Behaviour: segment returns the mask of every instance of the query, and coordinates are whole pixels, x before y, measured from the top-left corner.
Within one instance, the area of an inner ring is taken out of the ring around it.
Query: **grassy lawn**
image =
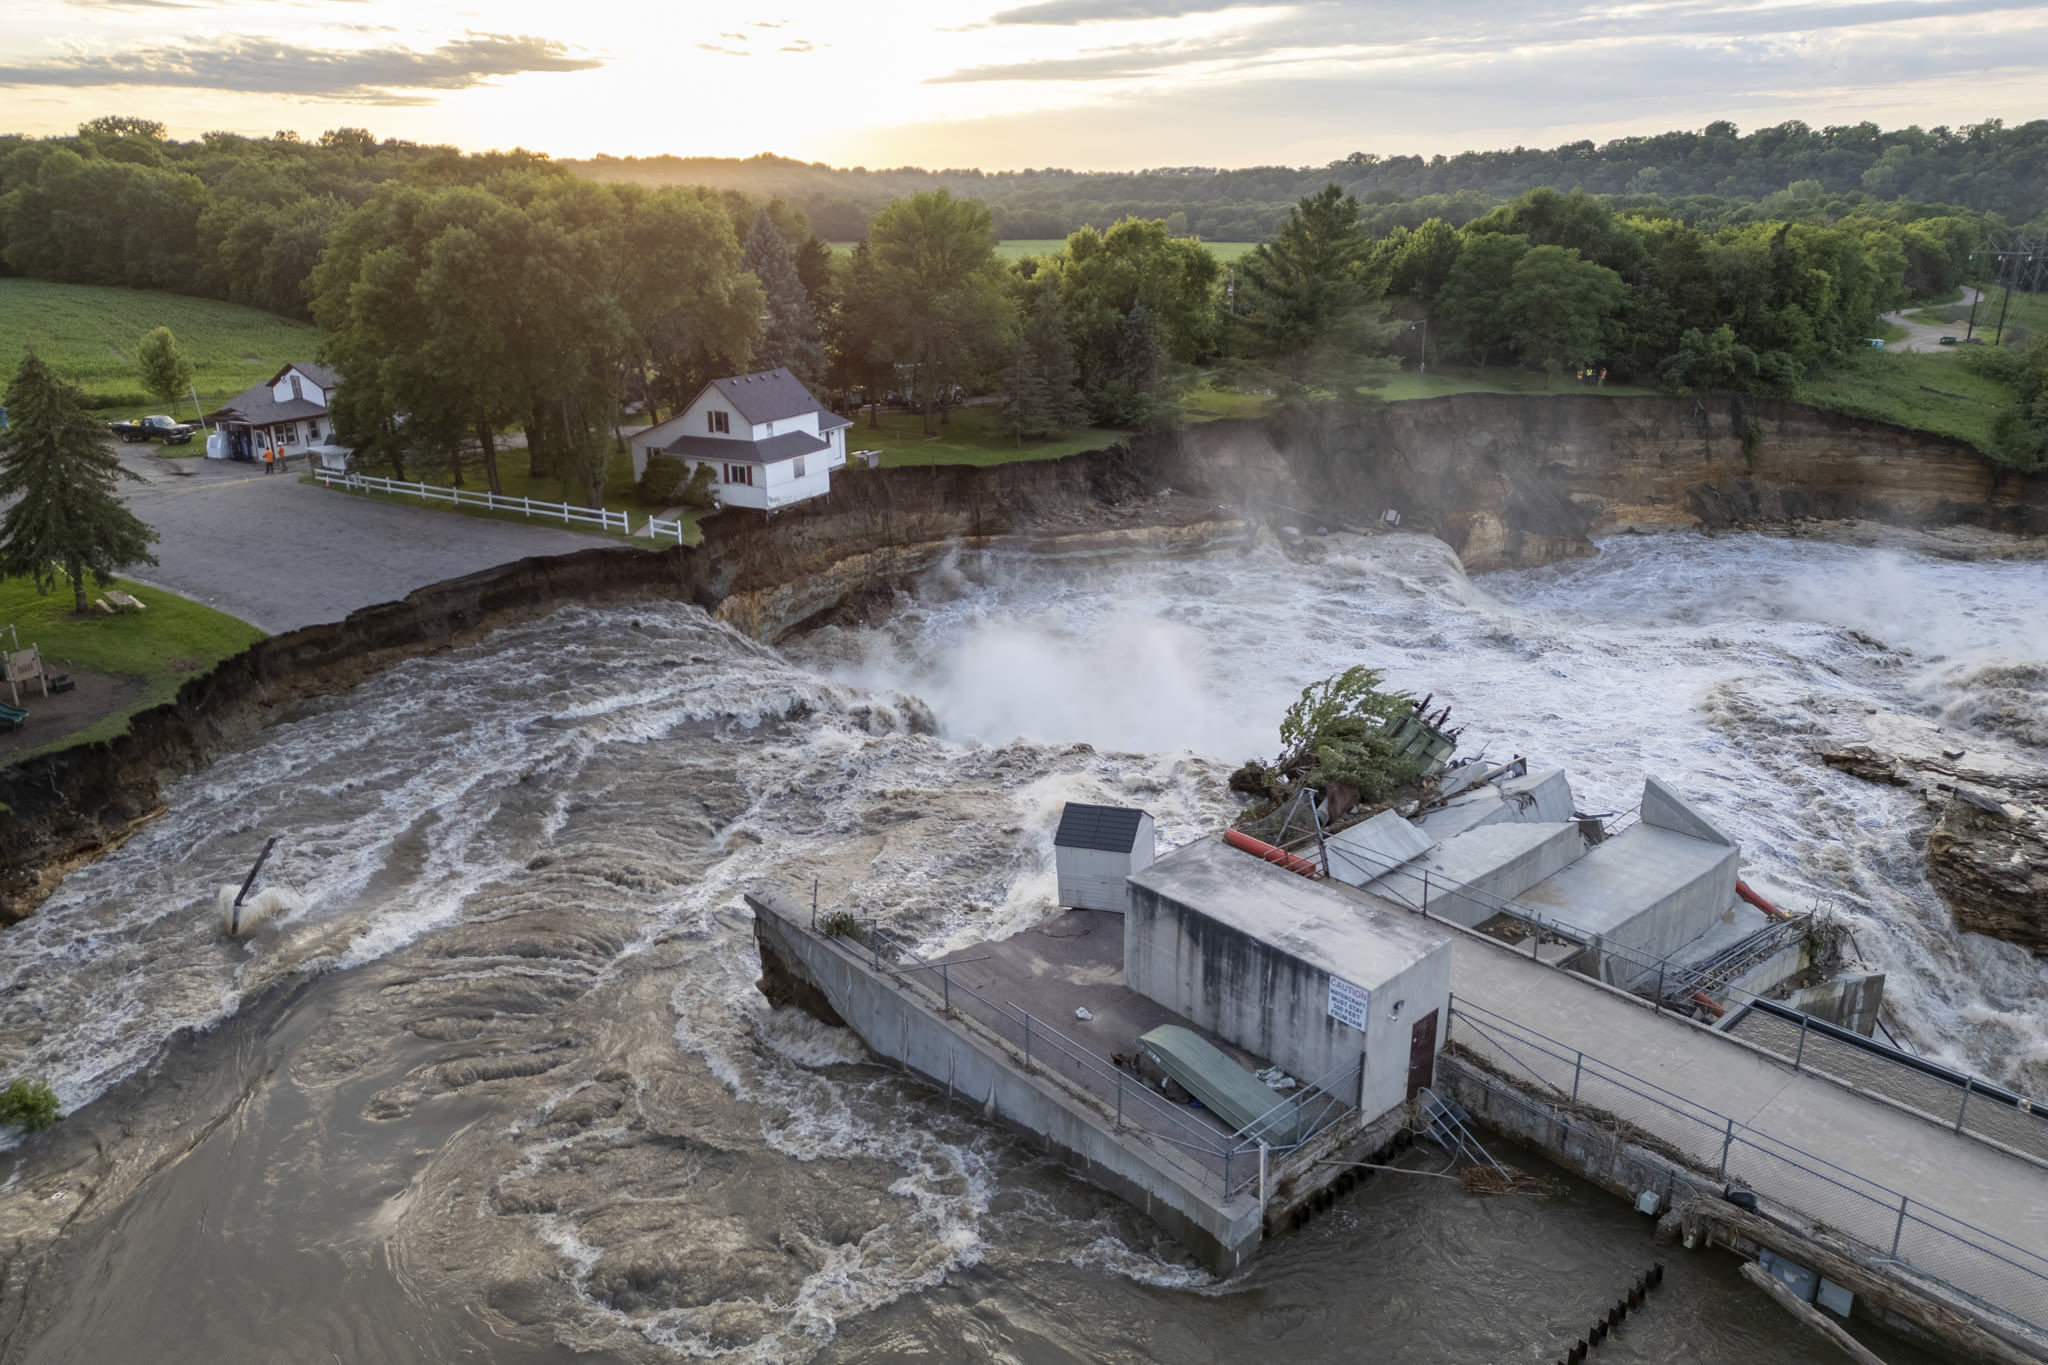
[[[947,464],[994,465],[1020,460],[1056,458],[1085,451],[1101,449],[1126,439],[1129,433],[1099,428],[1081,428],[1058,440],[1020,442],[1000,431],[999,410],[991,404],[952,409],[950,420],[939,425],[937,438],[925,439],[921,416],[912,413],[883,411],[878,428],[872,426],[866,409],[858,415],[855,426],[847,432],[848,451],[881,450],[884,467]]]
[[[256,627],[169,591],[118,579],[115,586],[145,603],[145,611],[81,617],[74,614],[72,593],[63,585],[47,596],[39,596],[28,578],[0,578],[0,628],[12,622],[23,647],[38,644],[44,657],[59,673],[70,667],[138,678],[145,684],[141,697],[127,709],[53,741],[52,747],[108,738],[125,732],[132,714],[172,699],[181,683],[266,637]],[[13,635],[0,636],[0,647],[12,648]],[[100,597],[102,590],[89,584],[89,597]]]
[[[524,513],[469,506],[382,492],[366,492],[358,494],[456,514],[523,524],[564,528],[645,547],[648,542],[636,533],[651,515],[668,511],[668,505],[648,502],[632,477],[630,452],[614,452],[604,499],[606,509],[627,512],[635,533],[626,534],[541,516],[527,517]],[[499,449],[497,459],[503,496],[581,506],[581,497],[565,497],[560,478],[534,476],[530,472],[529,453],[523,448]],[[703,541],[699,514],[685,509],[674,518],[683,524],[684,544],[695,545]],[[464,489],[479,493],[489,488],[479,459],[465,459]],[[408,481],[439,487],[452,487],[449,472],[425,473],[408,468]],[[301,477],[303,483],[317,482],[310,474]],[[395,477],[387,469],[378,472],[386,477]]]
[[[2011,401],[2011,392],[2003,385],[1974,374],[1960,364],[1958,354],[1861,351],[1823,376],[1801,383],[1794,396],[1799,400],[1823,408],[1879,419],[1965,440],[1983,449],[1988,448],[1995,405]]]
[[[1574,394],[1608,397],[1641,396],[1657,392],[1650,387],[1613,382],[1597,386],[1582,386],[1566,374],[1549,383],[1546,375],[1511,367],[1475,367],[1438,364],[1425,374],[1406,369],[1390,378],[1385,387],[1365,392],[1389,402],[1438,397],[1461,393]],[[1263,395],[1203,386],[1190,390],[1182,400],[1189,419],[1197,421],[1228,417],[1254,417],[1263,414],[1268,400]]]
[[[270,376],[286,362],[313,359],[319,335],[313,326],[242,306],[157,292],[0,278],[0,366],[10,379],[30,344],[54,369],[86,390],[89,406],[137,415],[165,409],[161,401],[147,396],[135,375],[132,357],[143,337],[157,326],[169,326],[193,365],[201,400],[210,408]],[[173,414],[189,420],[195,417],[187,396]]]

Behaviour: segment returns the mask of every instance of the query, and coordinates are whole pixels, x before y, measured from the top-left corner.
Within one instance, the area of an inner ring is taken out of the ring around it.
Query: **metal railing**
[[[1601,974],[1576,968],[1577,951],[1545,959],[1540,953],[1545,935],[1579,944],[1627,965],[1634,985],[1617,985],[1661,1010],[1793,1064],[1794,1070],[1807,1072],[2037,1164],[2048,1165],[2048,1107],[1988,1081],[1925,1062],[1903,1051],[1829,1024],[1732,982],[1773,950],[1782,949],[1811,922],[1807,915],[1774,922],[1701,962],[1682,962],[1606,941],[1561,919],[1546,916],[1508,898],[1421,869],[1400,872],[1406,866],[1363,850],[1343,850],[1331,844],[1330,859],[1346,859],[1360,872],[1383,864],[1382,881],[1371,893],[1423,915],[1478,932],[1442,913],[1447,897],[1461,898],[1528,928],[1531,960],[1590,980],[1605,981]],[[1709,988],[1727,1005],[1728,1024],[1715,1028],[1693,1014],[1694,993]],[[1790,1023],[1779,1028],[1745,1017],[1743,1011]],[[1809,1034],[1817,1032],[1840,1044],[1809,1046]]]
[[[566,523],[589,525],[630,534],[628,512],[577,507],[566,504],[416,483],[353,472],[338,474],[327,471],[316,471],[314,478],[325,487],[340,487],[353,492],[379,492],[417,497],[426,500],[562,520]]]
[[[1892,1262],[1989,1310],[2039,1330],[2048,1330],[2048,1254],[2006,1240],[1879,1181],[1859,1174],[1476,1005],[1453,997],[1446,1040],[1510,1081],[1534,1081],[1552,1118],[1598,1130],[1601,1116],[1625,1126],[1605,1133],[1659,1152],[1697,1173],[1707,1193],[1724,1181],[1742,1184],[1815,1228],[1859,1245],[1871,1260]]]
[[[1153,1087],[1014,1003],[994,1001],[953,976],[951,962],[932,963],[870,919],[829,914],[820,925],[814,910],[813,930],[825,941],[872,972],[892,978],[944,1014],[967,1022],[1008,1048],[1025,1071],[1049,1075],[1099,1107],[1117,1132],[1132,1131],[1152,1140],[1153,1148],[1227,1200],[1260,1182],[1262,1146],[1268,1162],[1301,1147],[1354,1109],[1362,1061],[1347,1062],[1275,1102],[1273,1107],[1233,1133],[1201,1116],[1210,1112],[1173,1103]],[[1251,1134],[1294,1131],[1297,1140],[1286,1144],[1262,1142]]]

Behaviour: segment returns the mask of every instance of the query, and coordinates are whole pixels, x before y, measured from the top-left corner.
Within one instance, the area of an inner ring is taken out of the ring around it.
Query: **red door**
[[[1421,1089],[1432,1086],[1437,1034],[1438,1012],[1433,1010],[1414,1024],[1412,1031],[1407,1083],[1407,1098],[1412,1101]]]

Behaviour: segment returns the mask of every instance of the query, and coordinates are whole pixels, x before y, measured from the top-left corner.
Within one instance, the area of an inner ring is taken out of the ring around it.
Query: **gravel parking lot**
[[[400,598],[419,586],[530,556],[562,553],[616,543],[542,522],[510,523],[354,496],[299,482],[303,460],[290,471],[266,476],[260,466],[195,458],[165,458],[154,447],[116,446],[122,458],[145,482],[124,485],[123,496],[135,514],[158,531],[157,567],[140,566],[134,577],[184,594],[273,633],[343,618],[354,609]]]

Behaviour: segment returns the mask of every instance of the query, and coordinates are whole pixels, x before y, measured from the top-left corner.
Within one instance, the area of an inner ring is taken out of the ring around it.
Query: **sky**
[[[2048,0],[1299,0],[999,0],[892,0],[881,6],[821,0],[579,0],[496,0],[487,7],[447,0],[9,0],[0,50],[0,131],[53,135],[107,112],[159,119],[180,139],[219,129],[254,135],[344,127],[473,150],[519,146],[555,155],[783,155],[841,165],[1105,168],[1322,164],[1354,152],[1432,154],[1694,128],[1724,117],[1746,130],[1796,117],[1816,125],[1873,121],[1887,128],[2048,117]]]

